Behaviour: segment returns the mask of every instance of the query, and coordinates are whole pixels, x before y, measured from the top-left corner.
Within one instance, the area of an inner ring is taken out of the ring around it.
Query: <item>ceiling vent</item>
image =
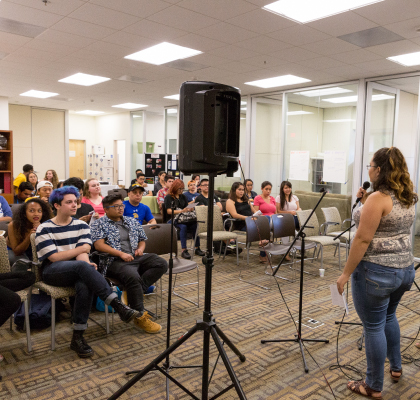
[[[35,38],[47,29],[47,28],[42,27],[5,18],[0,17],[0,31],[14,34],[27,37]]]
[[[397,41],[404,40],[405,38],[385,28],[381,27],[378,27],[369,29],[340,36],[338,38],[345,41],[355,45],[363,48],[380,45]]]
[[[200,70],[206,68],[208,68],[208,66],[201,64],[192,62],[187,60],[182,59],[163,64],[164,66],[177,69],[191,72],[194,71]]]
[[[118,78],[117,79],[117,80],[129,82],[140,84],[150,81],[150,79],[127,75],[124,75]]]

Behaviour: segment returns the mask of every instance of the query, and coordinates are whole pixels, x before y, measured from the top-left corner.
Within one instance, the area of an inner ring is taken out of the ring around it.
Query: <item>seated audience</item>
[[[159,190],[163,188],[165,185],[165,180],[166,172],[164,171],[160,171],[158,175],[158,182],[156,182],[154,186],[153,195],[156,196]]]
[[[48,203],[50,195],[51,195],[53,189],[53,185],[51,182],[43,180],[43,181],[38,182],[37,189],[37,196],[38,196],[43,200]]]
[[[296,231],[300,229],[296,210],[297,211],[301,210],[298,197],[292,193],[292,184],[288,181],[282,181],[280,189],[280,195],[276,196],[276,201],[277,213],[286,213],[294,215]]]
[[[166,175],[164,179],[165,181],[165,186],[161,189],[159,191],[157,195],[157,202],[160,210],[162,211],[162,206],[165,200],[165,198],[174,181],[175,178],[171,175]]]
[[[260,210],[263,215],[270,216],[276,213],[276,202],[275,198],[271,196],[272,184],[268,181],[264,181],[261,186],[262,194],[255,196],[253,206],[256,211]]]
[[[31,183],[27,182],[23,182],[19,185],[18,189],[18,193],[14,196],[14,204],[21,204],[25,202],[27,198],[28,198],[34,195],[34,190],[35,190]]]
[[[186,208],[188,205],[188,201],[183,192],[184,188],[184,184],[182,180],[176,179],[173,183],[166,197],[164,202],[167,214],[172,217],[172,212],[171,205],[172,201],[175,201],[174,219],[174,225],[179,231],[180,238],[181,242],[182,252],[181,256],[186,259],[192,259],[187,249],[187,234],[189,233],[195,235],[197,227],[197,222],[181,223],[177,222],[177,215],[185,212],[189,212],[195,210],[192,208]],[[205,254],[200,248],[200,240],[198,236],[195,245],[195,255],[204,256]],[[171,223],[170,219],[167,223]]]
[[[29,173],[27,180],[30,184],[31,183],[35,190],[37,190],[38,179],[37,175],[33,172]]]
[[[76,293],[72,315],[73,325],[73,335],[70,347],[82,358],[92,357],[94,353],[92,349],[87,343],[83,336],[87,324],[94,293],[107,305],[111,305],[119,315],[122,321],[127,323],[138,316],[138,312],[124,305],[102,275],[96,269],[96,265],[89,260],[89,254],[92,243],[90,229],[86,223],[74,218],[77,210],[77,200],[80,192],[74,187],[66,186],[51,192],[50,203],[57,211],[57,216],[41,224],[36,231],[36,247],[38,258],[42,263],[42,280],[46,283],[53,286],[71,286],[76,288]]]
[[[80,203],[83,203],[91,205],[96,213],[101,217],[105,216],[105,212],[103,208],[102,201],[103,198],[101,194],[101,188],[99,182],[95,178],[91,178],[85,181],[83,192],[83,197]]]
[[[136,183],[137,183],[137,177],[138,173],[142,173],[144,172],[140,169],[136,169],[135,174],[136,174],[136,178],[134,179],[132,179],[131,184],[130,186]]]
[[[13,186],[15,187],[15,194],[17,194],[19,185],[23,182],[26,182],[29,174],[32,173],[33,173],[33,166],[30,164],[25,164],[23,167],[23,173],[21,173],[15,178],[13,182]]]
[[[57,188],[60,188],[64,186],[64,181],[59,181],[57,185]]]
[[[257,195],[257,193],[252,190],[253,188],[253,182],[251,179],[247,179],[244,181],[245,189],[245,194],[250,200],[254,200]]]
[[[99,218],[99,215],[90,204],[81,203],[81,201],[83,194],[84,183],[82,179],[78,177],[72,177],[63,182],[64,186],[73,186],[77,188],[79,192],[79,196],[77,200],[77,210],[76,214],[73,218],[79,219],[87,223],[90,223],[92,216],[95,220]]]
[[[38,198],[33,198],[28,201],[19,207],[13,216],[13,220],[8,224],[8,235],[7,239],[8,251],[10,265],[13,265],[17,260],[21,259],[32,260],[32,251],[30,239],[31,234],[36,232],[39,225],[53,217],[51,207],[44,201]]]
[[[200,175],[196,174],[193,174],[191,180],[196,182],[197,192],[200,192],[201,191],[200,182]]]
[[[151,212],[150,208],[146,205],[141,203],[144,191],[143,187],[137,184],[133,184],[128,190],[128,198],[130,199],[124,201],[124,211],[123,215],[127,217],[132,217],[138,220],[140,225],[147,224],[156,224],[156,221]]]
[[[0,196],[0,221],[5,221],[7,222],[12,220],[12,212],[10,207],[6,200],[3,196]]]
[[[55,170],[47,170],[44,177],[44,180],[47,181],[51,182],[53,185],[53,189],[57,189],[59,181],[58,176]]]
[[[162,329],[160,325],[150,320],[148,313],[144,310],[143,299],[144,294],[152,293],[155,288],[154,284],[167,270],[168,266],[166,261],[155,254],[145,254],[147,238],[143,229],[137,219],[123,215],[124,209],[123,198],[118,193],[104,197],[103,204],[107,214],[92,225],[92,238],[95,249],[103,253],[107,253],[109,257],[105,258],[101,257],[99,269],[109,277],[121,281],[127,294],[128,305],[139,313],[134,322],[136,326],[142,329],[147,333],[157,333]]]
[[[208,200],[209,192],[209,180],[207,179],[202,179],[200,183],[201,190],[201,194],[199,195],[195,198],[195,202],[199,204],[196,205],[201,205],[208,206],[209,204],[209,198]],[[223,208],[219,198],[215,195],[214,194],[213,203],[213,204],[218,206],[220,208],[221,212]]]
[[[146,196],[152,196],[153,194],[151,190],[150,192],[147,188],[148,186],[146,182],[145,184],[145,174],[141,173],[138,173],[137,178],[137,179],[136,183],[144,188],[144,190],[145,190],[143,195]]]
[[[192,203],[199,194],[197,191],[196,181],[191,180],[191,181],[188,182],[188,191],[184,193],[189,203]]]

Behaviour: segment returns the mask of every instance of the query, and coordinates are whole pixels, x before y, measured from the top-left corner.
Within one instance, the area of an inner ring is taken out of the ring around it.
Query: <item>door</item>
[[[78,177],[85,180],[85,140],[69,140],[69,167],[70,177]]]

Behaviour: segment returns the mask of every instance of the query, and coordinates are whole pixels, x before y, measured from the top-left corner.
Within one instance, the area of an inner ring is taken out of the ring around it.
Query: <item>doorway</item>
[[[78,177],[85,180],[85,140],[75,140],[71,139],[69,142],[69,167],[70,177]]]
[[[125,157],[126,151],[125,147],[126,147],[126,140],[115,140],[114,143],[115,164],[114,175],[114,180],[118,185],[122,187],[126,187],[126,182],[125,178],[126,170]]]

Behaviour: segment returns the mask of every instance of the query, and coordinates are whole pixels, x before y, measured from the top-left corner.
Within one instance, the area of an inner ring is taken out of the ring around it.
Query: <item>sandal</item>
[[[391,378],[393,381],[397,383],[402,375],[402,369],[397,371],[394,371],[390,369],[389,372],[390,372]],[[399,375],[394,375],[394,373],[399,373]]]
[[[347,388],[353,392],[361,395],[367,397],[380,400],[382,399],[381,392],[379,392],[375,391],[368,386],[365,381],[351,381],[347,384]],[[360,390],[361,386],[362,387],[366,393],[362,393]],[[380,394],[378,395],[380,396],[374,396],[372,395],[376,393]]]
[[[259,243],[259,247],[263,247],[267,245],[269,242],[269,240],[261,240]]]
[[[4,358],[0,353],[0,362],[4,360]]]

